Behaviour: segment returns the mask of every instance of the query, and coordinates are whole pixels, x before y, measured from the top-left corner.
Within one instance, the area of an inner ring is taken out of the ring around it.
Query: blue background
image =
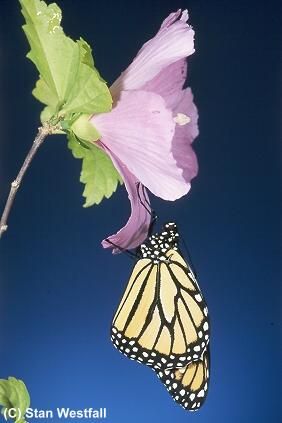
[[[71,157],[64,137],[49,137],[27,174],[11,214],[9,230],[0,242],[1,295],[0,300],[0,377],[15,376],[24,380],[30,390],[33,408],[74,407],[108,407],[109,422],[185,422],[190,419],[199,422],[278,422],[278,374],[279,292],[278,288],[279,166],[278,28],[279,16],[278,1],[212,1],[196,0],[122,1],[60,0],[65,31],[75,39],[81,35],[93,46],[97,66],[106,80],[112,82],[129,63],[143,42],[154,35],[163,18],[179,7],[189,8],[191,22],[196,32],[196,52],[190,60],[190,80],[200,113],[200,135],[195,144],[201,169],[189,195],[175,203],[169,203],[153,198],[152,203],[162,221],[174,219],[179,225],[192,254],[209,307],[212,323],[212,375],[209,395],[206,404],[199,413],[189,414],[173,402],[150,370],[123,357],[112,346],[108,337],[111,319],[129,275],[132,262],[126,255],[113,256],[101,248],[100,241],[123,225],[129,214],[129,205],[124,188],[119,188],[118,193],[98,207],[82,209],[82,186],[79,182],[80,162]],[[31,63],[25,59],[27,43],[21,30],[22,18],[16,1],[2,0],[0,20],[1,47],[0,56],[1,127],[0,156],[0,205],[4,205],[10,183],[14,178],[35,134],[41,107],[30,95],[37,75]]]

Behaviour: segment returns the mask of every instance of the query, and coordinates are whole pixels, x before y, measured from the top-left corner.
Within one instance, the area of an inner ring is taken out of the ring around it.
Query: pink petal
[[[185,10],[182,12],[181,8],[180,10],[179,8],[177,12],[172,12],[163,22],[160,29],[167,28],[170,26],[180,17],[180,20],[187,22],[188,18],[188,12],[189,11]]]
[[[171,151],[175,125],[171,111],[166,108],[164,99],[158,95],[150,92],[138,91],[121,92],[119,100],[111,112],[93,116],[90,120],[101,135],[101,142],[125,164],[130,172],[145,186],[156,195],[166,200],[175,200],[186,194],[190,187],[183,177],[182,172],[178,167]]]
[[[179,96],[187,76],[187,63],[186,59],[181,59],[176,62],[171,64],[160,72],[156,77],[149,81],[142,87],[142,90],[155,92],[160,95],[166,100],[166,104],[168,108],[174,108]]]
[[[176,125],[177,132],[185,133],[185,137],[189,140],[189,143],[192,143],[199,134],[198,123],[198,111],[193,100],[194,98],[192,92],[190,88],[187,88],[178,93],[178,98],[173,100],[175,104],[173,111],[174,117],[178,113],[184,114],[192,120],[186,125],[182,126]]]
[[[127,90],[140,89],[149,81],[156,77],[162,70],[171,64],[185,58],[194,52],[194,32],[190,26],[186,23],[188,19],[188,14],[186,10],[181,14],[181,10],[170,15],[163,23],[160,29],[154,38],[145,43],[133,61],[129,66],[114,83],[111,88],[112,97],[118,98],[120,91]]]
[[[105,248],[113,248],[113,253],[118,253],[124,250],[136,248],[138,246],[147,238],[149,228],[151,221],[151,212],[149,200],[146,190],[132,174],[122,162],[100,142],[98,144],[111,158],[113,162],[123,179],[126,187],[131,205],[131,215],[126,225],[115,234],[102,241],[102,246]]]
[[[175,137],[173,141],[173,147],[174,153],[173,153],[178,165],[183,171],[183,177],[190,185],[190,181],[197,175],[198,171],[198,163],[196,155],[192,147],[187,143],[183,137],[178,139]]]
[[[191,144],[198,135],[198,114],[197,109],[193,101],[193,95],[189,87],[178,94],[178,101],[174,111],[175,117],[179,112],[189,117],[191,121],[185,125],[181,126],[177,124],[176,126],[175,133],[172,144],[172,150],[178,166],[182,169],[184,178],[188,182],[198,174],[198,165],[197,158],[191,146]]]

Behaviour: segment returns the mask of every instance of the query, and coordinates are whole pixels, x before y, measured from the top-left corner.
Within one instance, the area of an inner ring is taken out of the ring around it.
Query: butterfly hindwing
[[[206,398],[208,389],[209,381],[210,362],[209,346],[208,345],[201,359],[178,369],[171,369],[161,370],[157,372],[158,376],[174,400],[184,408],[189,411],[196,411],[202,406]]]

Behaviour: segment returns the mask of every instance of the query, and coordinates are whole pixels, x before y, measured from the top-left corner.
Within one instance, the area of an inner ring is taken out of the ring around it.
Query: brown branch
[[[22,180],[34,157],[37,151],[42,144],[46,137],[50,134],[54,133],[55,128],[47,124],[45,124],[38,129],[38,133],[34,140],[31,148],[28,153],[20,170],[15,180],[12,182],[10,191],[0,222],[0,238],[7,229],[8,227],[7,223],[9,215],[15,199],[16,194],[21,184]]]

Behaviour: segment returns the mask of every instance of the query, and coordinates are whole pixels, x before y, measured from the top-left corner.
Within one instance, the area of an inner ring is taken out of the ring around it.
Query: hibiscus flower
[[[102,242],[104,248],[114,248],[114,252],[137,247],[146,239],[151,221],[151,212],[147,189],[162,199],[173,201],[187,194],[190,188],[191,179],[195,177],[198,171],[197,160],[191,144],[198,133],[197,121],[198,115],[190,88],[183,89],[187,73],[187,57],[194,52],[194,30],[187,24],[188,12],[179,10],[167,16],[155,37],[144,44],[133,61],[110,88],[113,99],[113,107],[110,112],[94,115],[90,120],[101,135],[97,145],[109,155],[124,181],[131,205],[131,215],[126,225],[115,234],[110,236]]]

